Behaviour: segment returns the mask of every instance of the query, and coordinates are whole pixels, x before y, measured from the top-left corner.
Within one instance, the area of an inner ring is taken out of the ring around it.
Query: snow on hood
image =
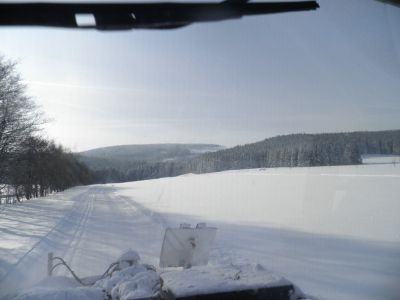
[[[160,276],[156,272],[155,270],[145,265],[138,264],[113,272],[111,276],[97,281],[94,286],[102,289],[111,300],[124,300],[133,299],[150,298],[156,295],[160,291],[162,283]]]
[[[130,266],[138,264],[140,261],[140,257],[138,253],[136,251],[129,249],[120,256],[117,260],[118,264],[118,268],[122,270],[123,269]]]
[[[286,279],[267,270],[262,265],[256,264],[233,265],[229,265],[207,266],[195,267],[177,272],[173,270],[163,272],[162,276],[164,283],[175,296],[180,297],[187,297],[211,293],[226,292],[250,289],[256,289],[269,286],[278,286],[290,284]]]

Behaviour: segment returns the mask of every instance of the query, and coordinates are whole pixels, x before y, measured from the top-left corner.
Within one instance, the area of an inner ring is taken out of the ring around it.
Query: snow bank
[[[378,154],[374,155],[369,154],[371,155],[362,155],[362,163],[365,164],[400,164],[400,155],[382,155]]]
[[[352,166],[298,168],[254,169],[185,176],[119,184],[115,184],[115,194],[128,197],[151,211],[162,213],[189,215],[201,221],[214,222],[226,222],[236,224],[293,229],[313,233],[352,237],[364,239],[400,242],[400,166],[386,165],[362,165]]]

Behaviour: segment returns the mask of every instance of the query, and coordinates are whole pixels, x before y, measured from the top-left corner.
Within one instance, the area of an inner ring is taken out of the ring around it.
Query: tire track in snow
[[[69,245],[65,249],[61,257],[68,263],[68,265],[72,267],[77,250],[78,250],[82,240],[82,236],[84,235],[87,224],[93,211],[94,202],[94,198],[96,195],[92,193],[88,195],[86,201],[85,199],[86,204],[85,208],[77,225],[70,239]],[[64,269],[62,272],[64,276],[70,273]],[[93,189],[89,189],[90,192]],[[81,201],[83,200],[78,200]]]
[[[65,241],[69,241],[68,245],[72,243],[74,238],[74,234],[70,235],[69,232],[84,222],[88,217],[89,204],[85,200],[86,206],[83,214],[81,207],[83,204],[82,200],[86,195],[90,195],[92,188],[87,188],[82,192],[72,197],[74,202],[65,215],[42,237],[27,251],[20,257],[17,261],[0,279],[0,299],[5,299],[22,286],[29,286],[45,276],[47,268],[47,253],[61,248],[66,246]],[[77,226],[75,221],[77,213],[80,217]]]
[[[118,198],[123,199],[127,205],[133,208],[140,213],[146,216],[154,222],[162,226],[163,229],[165,229],[170,226],[169,225],[167,221],[161,214],[156,212],[141,204],[129,197],[122,196],[118,196]]]
[[[117,234],[116,239],[109,241],[114,249],[129,244],[138,246],[138,250],[142,250],[146,258],[155,258],[154,253],[159,251],[160,246],[158,244],[168,223],[162,215],[129,198],[113,194],[113,189],[96,186],[83,188],[79,193],[72,196],[66,195],[64,200],[73,201],[72,205],[68,208],[58,222],[27,251],[20,257],[18,261],[8,272],[0,283],[0,299],[9,294],[21,288],[26,288],[36,283],[46,276],[47,266],[47,253],[51,251],[57,256],[62,256],[74,270],[80,273],[79,267],[82,262],[82,257],[90,250],[91,244],[86,244],[86,238],[92,226],[97,227],[96,218],[92,220],[91,216],[96,214],[96,204],[101,211],[105,202],[112,204],[108,213],[102,217],[112,216],[113,220],[120,215],[123,220],[132,219],[124,225],[116,225],[121,229],[121,234]],[[145,226],[145,232],[151,233],[143,246],[144,240],[140,237],[142,228],[135,227],[136,225]],[[139,234],[129,237],[130,242],[126,244],[126,234],[130,229]],[[61,268],[54,274],[61,275],[68,275],[67,271]],[[102,239],[101,235],[94,239],[98,241]],[[90,247],[85,249],[82,247]]]
[[[114,199],[120,200],[123,205],[119,205],[119,209],[123,209],[127,214],[138,220],[139,229],[136,225],[133,229],[135,232],[131,238],[131,244],[134,250],[138,251],[143,261],[157,267],[159,263],[159,257],[165,232],[165,231],[170,225],[163,215],[148,208],[129,197],[122,196],[114,194]],[[140,237],[140,233],[143,228],[146,233],[146,237],[144,236]],[[144,229],[143,224],[147,224]]]
[[[71,208],[67,215],[63,215],[65,216],[53,227],[47,232],[47,234],[42,237],[35,243],[34,243],[32,247],[19,258],[15,264],[13,264],[13,268],[9,269],[1,279],[0,277],[0,286],[2,285],[1,284],[5,279],[8,276],[13,272],[14,272],[17,267],[22,263],[27,256],[37,248],[46,240],[48,240],[49,236],[55,232],[60,225],[61,224],[63,224],[65,220],[69,218],[72,213],[73,208]]]

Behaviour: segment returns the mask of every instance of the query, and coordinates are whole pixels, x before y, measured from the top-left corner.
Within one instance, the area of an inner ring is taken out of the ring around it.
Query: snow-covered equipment
[[[168,228],[166,229],[162,246],[159,265],[163,268],[168,267],[180,267],[189,268],[193,266],[198,266],[207,265],[208,261],[210,248],[215,238],[216,234],[217,228],[213,227],[209,227],[204,223],[199,223],[195,228],[191,227],[190,224],[183,224],[178,228]]]
[[[219,265],[195,267],[178,271],[174,270],[167,271],[162,273],[163,284],[163,288],[160,295],[161,299],[198,300],[218,300],[222,299],[227,300],[247,299],[268,300],[297,300],[306,298],[304,294],[288,280],[267,270],[262,266],[258,264],[249,264],[235,265],[230,264],[226,265]]]
[[[106,299],[113,300],[119,300],[124,299],[128,300],[145,299],[161,299],[160,294],[162,287],[162,279],[154,267],[149,265],[140,263],[140,258],[136,251],[130,250],[120,256],[116,263],[116,268],[108,275],[95,282],[93,286],[96,288],[101,288],[106,295]]]
[[[306,299],[305,295],[289,281],[284,278],[269,271],[259,264],[235,264],[231,263],[208,265],[209,252],[218,230],[214,227],[209,227],[204,223],[199,223],[196,227],[192,227],[188,224],[183,224],[178,228],[168,228],[165,233],[160,259],[161,271],[150,265],[141,263],[140,255],[135,251],[129,250],[125,252],[100,275],[80,279],[61,257],[56,257],[50,252],[48,258],[48,277],[45,281],[67,283],[69,288],[63,288],[58,286],[54,289],[46,290],[41,289],[30,291],[18,298],[23,300],[40,299],[51,299],[46,297],[55,293],[63,299],[75,298],[79,293],[94,295],[86,298],[92,300],[171,300],[256,299],[293,300]],[[59,266],[66,267],[81,287],[71,290],[71,283],[67,277],[52,277],[54,269]],[[184,267],[179,269],[173,267]]]
[[[141,263],[139,254],[133,250],[128,250],[121,255],[115,262],[111,264],[103,274],[84,278],[79,278],[63,259],[55,256],[51,253],[48,254],[48,279],[43,281],[46,286],[49,278],[53,278],[52,282],[53,284],[60,281],[67,282],[65,277],[56,276],[52,277],[54,270],[59,266],[63,266],[68,269],[75,280],[79,284],[95,291],[100,290],[103,294],[105,298],[93,298],[93,300],[130,300],[161,299],[162,280],[155,267],[150,265]],[[61,290],[61,295],[66,299],[70,299],[66,295],[71,292],[69,289]],[[40,294],[39,296],[53,295],[55,291],[46,291],[47,294]],[[43,292],[39,287],[39,293]],[[77,295],[74,291],[73,295]]]

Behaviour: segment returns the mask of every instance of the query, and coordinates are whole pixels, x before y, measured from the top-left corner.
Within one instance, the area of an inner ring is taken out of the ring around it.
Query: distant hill
[[[84,157],[92,157],[115,160],[128,161],[144,161],[153,162],[167,160],[173,160],[185,158],[191,158],[200,154],[224,149],[223,146],[211,144],[135,144],[131,145],[122,145],[98,148],[93,149],[81,152],[79,154]]]
[[[93,171],[98,173],[104,171],[104,173],[125,173],[136,166],[143,165],[175,161],[186,161],[194,158],[202,154],[219,150],[224,149],[223,146],[212,144],[135,144],[131,145],[122,145],[98,148],[93,149],[77,153],[79,160],[86,165]]]
[[[309,134],[295,134],[272,137],[258,142],[225,149],[217,145],[175,144],[141,145],[119,146],[96,149],[80,153],[81,161],[88,165],[95,173],[99,182],[123,182],[181,175],[187,173],[202,173],[236,169],[282,167],[321,166],[346,165],[362,164],[362,155],[375,154],[400,155],[400,130],[389,130],[387,131]]]

